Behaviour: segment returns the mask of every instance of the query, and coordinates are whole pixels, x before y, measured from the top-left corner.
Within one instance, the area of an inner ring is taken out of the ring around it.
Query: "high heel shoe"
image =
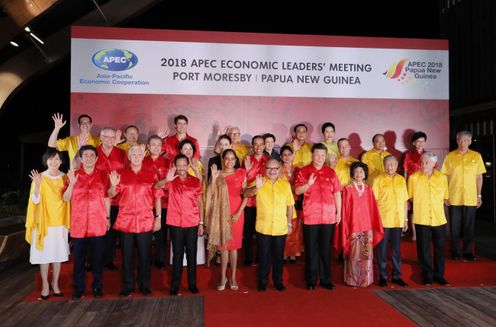
[[[223,282],[221,280],[221,283],[217,286],[217,290],[222,291],[225,289],[226,284],[228,281],[227,277]]]
[[[42,300],[48,300],[49,298],[49,293],[48,295],[44,295],[40,294],[40,297],[37,299]]]
[[[239,289],[239,288],[236,282],[233,282],[231,279],[230,285],[230,289],[235,291]]]
[[[56,297],[62,297],[65,295],[62,292],[56,293],[53,288],[51,284],[49,286],[50,291],[54,293],[52,294]]]

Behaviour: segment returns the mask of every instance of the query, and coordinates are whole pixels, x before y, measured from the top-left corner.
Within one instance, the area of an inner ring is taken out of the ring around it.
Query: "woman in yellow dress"
[[[62,163],[62,157],[60,152],[54,149],[48,149],[42,157],[42,163],[48,169],[41,173],[36,170],[31,171],[30,176],[32,180],[26,220],[26,241],[31,244],[30,259],[31,264],[39,264],[42,282],[41,299],[45,300],[49,298],[50,289],[58,297],[63,296],[58,284],[61,262],[67,261],[69,256],[68,233],[70,221],[70,204],[63,200],[63,192],[65,188],[67,176],[58,169]],[[52,264],[53,273],[51,283],[48,282],[49,264]]]

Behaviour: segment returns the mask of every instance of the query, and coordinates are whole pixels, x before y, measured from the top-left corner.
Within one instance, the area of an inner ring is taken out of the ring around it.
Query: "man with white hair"
[[[476,210],[482,205],[482,197],[481,193],[483,181],[482,176],[486,171],[481,155],[477,152],[469,149],[472,139],[472,134],[468,131],[461,131],[457,133],[457,140],[458,148],[447,155],[440,171],[448,177],[449,191],[449,210],[452,247],[452,258],[457,261],[463,256],[464,259],[473,261],[477,259],[472,252],[472,247],[474,239],[475,221]],[[460,235],[463,235],[463,248],[460,250]]]
[[[432,152],[426,152],[422,155],[421,162],[421,170],[416,172],[409,177],[408,182],[408,194],[413,203],[413,222],[415,226],[417,234],[417,253],[422,272],[424,285],[431,285],[433,281],[444,286],[450,283],[444,278],[445,266],[445,234],[447,221],[444,212],[444,205],[448,198],[448,186],[447,177],[438,171],[434,169],[438,157]],[[434,254],[434,265],[431,250],[431,241],[432,239]]]
[[[237,127],[230,127],[227,133],[227,134],[231,139],[231,148],[235,151],[237,158],[241,161],[239,162],[243,162],[245,157],[250,154],[250,148],[241,141],[241,136],[240,129]]]

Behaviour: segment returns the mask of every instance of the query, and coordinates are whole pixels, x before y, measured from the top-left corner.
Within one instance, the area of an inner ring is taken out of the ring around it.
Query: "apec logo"
[[[122,49],[118,49],[115,48],[111,49],[102,49],[97,52],[92,56],[92,60],[93,64],[99,68],[109,71],[121,71],[128,70],[132,68],[137,65],[138,61],[138,57],[132,52],[128,50]]]

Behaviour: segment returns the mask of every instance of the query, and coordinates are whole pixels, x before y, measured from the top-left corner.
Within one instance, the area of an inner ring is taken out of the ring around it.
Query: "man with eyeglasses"
[[[294,207],[294,199],[290,184],[286,179],[280,177],[280,162],[275,159],[269,159],[265,164],[265,177],[259,174],[256,177],[255,187],[250,188],[245,192],[245,196],[252,196],[256,193],[256,204],[257,210],[256,223],[255,227],[257,234],[259,266],[258,273],[258,291],[262,292],[266,290],[272,261],[272,277],[275,289],[279,291],[283,291],[287,288],[284,285],[282,276],[283,272],[283,262],[285,242],[286,236],[292,232],[292,222]]]
[[[125,151],[116,147],[115,145],[116,135],[116,130],[110,127],[104,127],[100,133],[101,145],[97,147],[98,155],[98,159],[96,165],[96,169],[102,171],[108,177],[111,171],[115,171],[119,174],[128,164],[128,159]],[[117,268],[113,262],[115,255],[115,245],[118,232],[112,228],[118,215],[119,195],[111,199],[110,219],[111,227],[107,232],[105,237],[104,252],[104,266],[110,270],[116,270]]]

